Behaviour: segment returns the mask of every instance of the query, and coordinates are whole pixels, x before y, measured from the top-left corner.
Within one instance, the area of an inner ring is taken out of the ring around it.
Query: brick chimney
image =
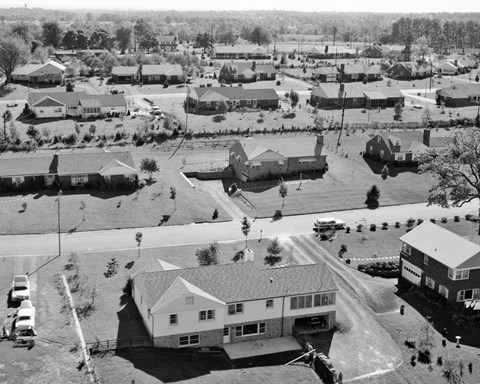
[[[254,72],[256,69],[256,61],[253,61],[252,64],[251,70]]]
[[[345,65],[343,62],[340,67],[341,72],[344,72],[345,66]]]
[[[317,139],[317,144],[319,144],[321,146],[325,145],[324,144],[324,136],[322,135],[316,135]]]
[[[345,85],[344,83],[340,83],[340,93],[343,93],[345,90]]]
[[[423,144],[427,146],[428,147],[430,147],[430,138],[431,130],[429,129],[424,129],[423,134]]]

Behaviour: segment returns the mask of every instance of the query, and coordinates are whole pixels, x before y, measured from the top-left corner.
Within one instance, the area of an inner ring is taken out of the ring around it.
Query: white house
[[[156,346],[172,348],[195,346],[220,346],[224,344],[292,335],[294,328],[313,328],[317,331],[328,330],[334,326],[336,309],[335,303],[337,288],[326,265],[322,264],[269,268],[252,261],[238,263],[183,269],[158,259],[146,269],[133,275],[132,295],[146,327]]]
[[[453,63],[446,61],[437,66],[436,69],[437,73],[443,75],[457,75],[459,71],[458,67],[453,64]]]
[[[23,66],[19,67],[13,71],[12,76],[12,82],[23,82],[35,84],[40,83],[56,83],[61,84],[63,81],[63,77],[66,67],[54,61],[50,61],[44,64],[30,64]]]
[[[127,114],[127,104],[123,94],[105,94],[89,95],[83,92],[32,92],[29,94],[28,101],[30,108],[37,118],[64,118],[68,116],[74,117],[79,116],[86,117],[103,115],[110,113]]]

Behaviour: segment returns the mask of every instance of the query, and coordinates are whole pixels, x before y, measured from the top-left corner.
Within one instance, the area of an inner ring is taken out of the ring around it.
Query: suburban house
[[[214,59],[264,59],[268,56],[266,48],[256,45],[213,45],[211,53],[211,58]]]
[[[480,102],[480,84],[476,83],[466,83],[464,84],[456,84],[447,88],[444,88],[436,91],[437,97],[437,102],[443,101],[446,107],[459,107],[471,105],[478,105]]]
[[[50,84],[62,84],[64,79],[64,74],[66,67],[54,61],[50,61],[44,64],[29,64],[19,67],[12,72],[12,76],[11,78],[12,82],[20,83],[39,84],[43,83]]]
[[[476,60],[466,55],[453,54],[446,57],[446,60],[452,63],[456,66],[458,67],[460,73],[468,73],[473,69],[474,69],[478,68],[478,64]]]
[[[219,82],[233,83],[234,82],[249,82],[267,80],[275,80],[276,76],[275,67],[271,64],[257,64],[254,60],[253,62],[245,61],[238,61],[224,64],[220,71],[219,78],[218,77]]]
[[[166,81],[172,84],[182,83],[184,80],[184,73],[181,65],[163,64],[157,65],[140,65],[132,67],[125,67],[119,66],[113,67],[111,74],[114,83],[133,83],[141,81],[144,83],[158,83],[162,84]]]
[[[306,51],[305,55],[310,58],[319,59],[345,58],[352,57],[355,55],[355,50],[353,49],[346,48],[342,46],[314,46]]]
[[[336,312],[336,294],[338,290],[325,263],[293,266],[269,267],[250,261],[182,269],[162,260],[158,260],[145,269],[132,275],[132,296],[146,328],[156,347],[173,348],[222,346],[226,344],[289,336],[299,330],[311,327],[318,331],[327,331],[334,327]],[[254,253],[247,249],[246,254]]]
[[[382,87],[352,84],[341,84],[320,84],[312,90],[310,98],[310,105],[322,108],[341,108],[345,102],[345,108],[379,108],[392,107],[398,102],[404,103],[404,96],[399,90],[388,87]]]
[[[436,66],[436,70],[437,74],[442,75],[458,75],[459,71],[458,67],[452,63],[448,61],[444,61]]]
[[[387,57],[391,54],[392,50],[388,47],[383,45],[373,45],[368,47],[367,47],[362,51],[361,55],[367,58],[382,58]]]
[[[445,133],[439,132],[433,132],[429,129],[424,129],[423,133],[416,131],[406,133],[406,132],[381,133],[376,135],[366,142],[365,154],[368,158],[386,163],[403,164],[410,164],[416,161],[416,157],[423,153],[429,149],[440,149],[445,147],[446,141]]]
[[[319,136],[300,137],[280,139],[260,139],[248,138],[236,141],[229,149],[229,165],[233,169],[235,176],[243,181],[249,181],[263,179],[279,178],[281,176],[294,176],[300,173],[319,172],[323,172],[327,171],[326,155],[322,154],[323,146],[323,136]]]
[[[338,71],[339,71],[338,78],[339,81],[344,82],[363,81],[365,78],[368,81],[374,81],[380,79],[381,73],[380,66],[376,65],[371,66],[360,64],[343,64],[343,63],[339,66]]]
[[[165,51],[170,52],[177,51],[177,37],[174,35],[160,35],[158,38],[159,43],[159,47],[161,51]]]
[[[338,79],[338,70],[336,66],[333,66],[329,67],[320,67],[313,70],[312,77],[313,79],[317,80],[322,83],[329,82],[336,82]]]
[[[110,114],[127,114],[127,104],[123,94],[100,94],[90,95],[83,92],[30,92],[28,99],[30,110],[34,113],[36,118],[55,118],[76,117],[85,118],[103,116]]]
[[[215,110],[222,99],[229,108],[255,108],[278,109],[279,98],[275,90],[270,88],[260,89],[248,89],[240,86],[234,87],[196,87],[192,88],[187,96],[187,102],[190,107],[194,108]]]
[[[390,77],[394,79],[401,80],[407,80],[423,78],[428,77],[432,75],[434,71],[432,65],[427,63],[418,64],[414,62],[397,62],[390,67],[386,70],[386,74]]]
[[[459,303],[463,306],[467,306],[471,301],[480,299],[480,246],[478,242],[478,236],[462,237],[440,226],[426,221],[414,228],[399,239],[402,244],[400,255],[401,282],[429,288],[443,297],[451,304]]]
[[[0,191],[22,190],[34,190],[57,186],[63,189],[82,186],[95,188],[111,186],[120,189],[127,188],[133,188],[137,180],[137,171],[130,151],[126,150],[117,151],[97,150],[84,150],[80,151],[62,151],[52,154],[32,154],[16,156],[0,156]]]

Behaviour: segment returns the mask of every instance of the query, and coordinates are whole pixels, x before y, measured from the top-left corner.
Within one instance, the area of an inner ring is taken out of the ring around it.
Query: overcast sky
[[[187,10],[239,10],[266,9],[327,12],[335,11],[340,12],[354,11],[377,12],[402,12],[406,13],[429,12],[480,12],[480,0],[463,0],[458,2],[451,0],[404,0],[400,1],[384,0],[337,0],[331,1],[309,0],[246,0],[236,1],[214,0],[178,0],[174,2],[154,0],[76,0],[0,0],[0,7],[23,7],[26,3],[29,8],[71,9],[75,8],[90,9],[126,9]]]

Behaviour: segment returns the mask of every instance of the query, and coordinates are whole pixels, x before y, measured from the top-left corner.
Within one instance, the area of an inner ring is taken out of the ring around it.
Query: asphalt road
[[[175,245],[206,243],[214,241],[222,242],[235,241],[244,239],[239,220],[233,222],[193,224],[178,226],[155,227],[81,232],[61,235],[61,245],[62,253],[76,252],[83,253],[136,249],[137,245],[135,241],[135,233],[141,231],[143,235],[142,248],[152,248]],[[456,215],[464,217],[465,213],[478,213],[478,201],[474,201],[459,208],[444,209],[437,206],[427,207],[425,203],[385,207],[381,207],[375,210],[362,209],[345,211],[334,211],[320,216],[343,219],[350,227],[354,228],[357,222],[363,218],[369,223],[380,224],[385,221],[392,225],[397,221],[404,223],[411,217],[415,219],[421,218],[425,220],[432,218],[439,219],[444,216],[450,218]],[[0,236],[0,257],[44,255],[58,255],[58,234],[46,234],[44,235],[8,235]],[[249,238],[269,237],[307,234],[312,233],[313,221],[320,215],[316,214],[290,216],[274,222],[270,219],[258,219],[252,222]]]

